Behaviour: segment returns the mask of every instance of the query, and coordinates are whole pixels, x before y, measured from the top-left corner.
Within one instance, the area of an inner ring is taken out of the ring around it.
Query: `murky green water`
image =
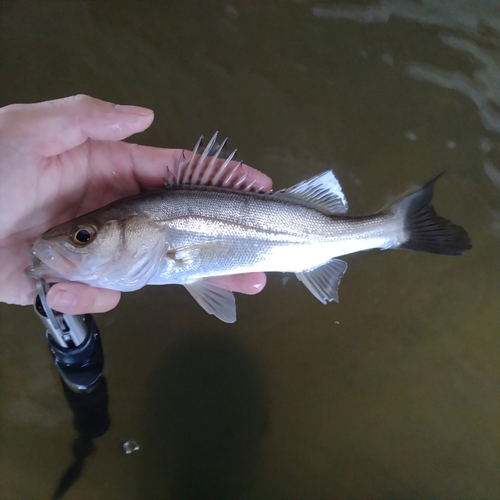
[[[104,338],[111,430],[95,441],[96,451],[86,460],[83,475],[65,497],[69,499],[224,498],[500,498],[499,378],[500,348],[500,191],[500,2],[400,1],[319,4],[314,2],[69,1],[1,2],[1,104],[39,101],[83,92],[109,101],[149,106],[157,112],[152,129],[133,139],[144,144],[191,148],[198,136],[220,130],[248,163],[270,174],[281,188],[333,166],[340,179],[354,215],[370,213],[401,192],[447,169],[436,190],[436,210],[468,229],[475,249],[459,259],[406,252],[373,252],[348,256],[349,270],[341,283],[340,304],[321,305],[294,277],[273,276],[259,297],[238,297],[238,323],[228,326],[207,315],[181,287],[150,288],[125,296],[116,311],[96,317]],[[0,498],[49,498],[71,458],[72,420],[39,323],[31,309],[1,304],[1,421]],[[120,444],[130,438],[139,442],[141,451],[126,457]]]

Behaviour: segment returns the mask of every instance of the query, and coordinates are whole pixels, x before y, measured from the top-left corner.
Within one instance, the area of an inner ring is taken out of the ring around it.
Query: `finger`
[[[131,135],[143,131],[153,122],[154,114],[152,110],[134,106],[125,106],[117,105],[84,95],[77,95],[71,97],[33,104],[16,104],[0,109],[0,128],[4,137],[8,136],[10,145],[16,148],[29,150],[45,157],[57,155],[82,144],[88,139],[103,140],[121,140]]]
[[[212,278],[209,280],[223,284],[233,291],[250,295],[258,294],[265,286],[267,279],[265,273],[259,273],[254,273],[240,274],[228,276]]]
[[[128,161],[130,169],[133,171],[135,179],[138,181],[143,189],[148,189],[160,187],[163,185],[167,167],[174,173],[176,172],[178,163],[182,150],[166,149],[138,145],[134,144],[123,143],[119,146],[128,149]],[[242,164],[243,171],[249,174],[244,185],[247,185],[254,181],[256,188],[264,192],[269,191],[272,187],[272,179],[265,174],[245,164]],[[228,170],[237,166],[237,161],[231,162]],[[186,152],[185,155],[188,160],[191,153]]]
[[[55,310],[68,314],[100,313],[108,311],[116,307],[119,302],[121,294],[117,291],[91,287],[87,285],[79,283],[60,283],[52,286],[47,294],[47,302],[48,306]]]
[[[27,305],[32,305],[36,297],[35,286],[35,281],[22,272],[25,267],[30,264],[29,251],[29,247],[24,244],[10,246],[0,246],[0,302],[5,302],[10,304]]]

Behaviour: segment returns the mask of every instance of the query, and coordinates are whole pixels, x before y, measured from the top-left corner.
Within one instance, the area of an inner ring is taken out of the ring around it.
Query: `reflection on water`
[[[485,127],[489,130],[500,132],[500,37],[500,4],[496,1],[477,2],[448,0],[406,1],[376,1],[364,6],[345,4],[315,5],[312,10],[317,17],[325,19],[351,19],[362,23],[387,22],[393,17],[417,22],[424,26],[435,26],[438,30],[438,39],[445,45],[463,53],[464,57],[461,64],[450,70],[416,61],[400,61],[410,76],[461,92],[477,106]],[[473,64],[472,71],[462,71],[463,63],[468,58]],[[389,64],[395,64],[391,54],[383,54],[383,61]]]
[[[221,130],[245,161],[270,174],[281,189],[328,168],[335,168],[354,215],[374,212],[401,192],[447,170],[435,193],[436,210],[469,230],[474,248],[459,260],[407,252],[372,252],[348,256],[349,268],[340,287],[340,304],[320,305],[293,277],[271,276],[267,288],[257,297],[238,297],[238,323],[229,327],[206,315],[180,287],[153,287],[125,296],[117,310],[97,318],[103,337],[112,425],[107,433],[93,441],[95,451],[86,459],[84,472],[64,498],[190,498],[200,496],[267,498],[500,498],[498,438],[500,363],[498,288],[499,279],[500,11],[498,1],[433,1],[307,2],[176,1],[149,3],[147,8],[133,1],[76,1],[5,2],[1,4],[2,88],[0,104],[36,101],[82,92],[117,102],[142,105],[156,110],[155,124],[134,141],[161,146],[190,147],[199,135]],[[2,498],[48,498],[71,460],[72,422],[43,335],[31,309],[2,305],[0,338],[2,450],[0,492]],[[134,438],[141,450],[126,456],[121,445]]]
[[[351,2],[333,2],[329,4],[313,4],[312,11],[316,16],[326,19],[349,19],[366,23],[380,22],[385,23],[392,18],[400,18],[416,22],[423,25],[428,25],[459,30],[475,36],[485,27],[491,29],[495,34],[500,28],[500,22],[499,18],[500,8],[496,0],[483,0],[472,3],[467,0],[422,0],[418,1],[412,0],[381,0],[365,2],[361,5]]]
[[[61,476],[52,496],[52,500],[60,500],[81,476],[87,459],[95,450],[94,440],[106,433],[110,425],[110,420],[108,412],[108,399],[106,378],[102,376],[96,382],[91,392],[74,392],[61,378],[61,385],[67,402],[73,413],[73,426],[77,435],[71,447],[73,457],[71,463]]]

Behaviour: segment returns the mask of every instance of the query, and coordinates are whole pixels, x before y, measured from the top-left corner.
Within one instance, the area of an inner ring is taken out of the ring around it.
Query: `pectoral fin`
[[[236,310],[234,294],[224,286],[206,279],[202,279],[185,285],[185,287],[193,297],[205,311],[214,316],[227,323],[234,323],[236,320]]]
[[[333,300],[338,302],[338,289],[341,279],[347,268],[347,263],[338,259],[332,259],[323,265],[314,269],[296,273],[297,278],[301,281],[318,300],[325,304]]]
[[[183,265],[190,264],[198,259],[200,254],[201,249],[200,246],[191,246],[176,250],[167,252],[166,256],[170,258],[175,261],[175,263],[179,265]]]

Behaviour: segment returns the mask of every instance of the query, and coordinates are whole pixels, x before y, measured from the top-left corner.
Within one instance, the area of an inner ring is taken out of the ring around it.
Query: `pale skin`
[[[120,106],[83,95],[33,104],[14,104],[0,109],[0,240],[0,301],[12,304],[26,305],[33,304],[36,294],[34,281],[22,272],[31,262],[30,244],[44,231],[56,225],[101,207],[115,200],[150,189],[161,187],[167,166],[174,173],[181,150],[165,149],[127,143],[122,140],[146,129],[153,123],[154,111],[134,106]],[[59,283],[52,286],[47,296],[48,305],[55,310],[70,314],[105,312],[115,307],[120,299],[120,292],[92,287],[79,283]],[[216,278],[233,291],[254,295],[265,286],[266,278],[262,272]],[[269,177],[248,166],[242,166],[263,190],[270,190],[272,183]]]

